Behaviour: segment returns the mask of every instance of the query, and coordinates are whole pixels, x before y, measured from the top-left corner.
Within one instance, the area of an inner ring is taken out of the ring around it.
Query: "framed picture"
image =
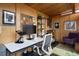
[[[13,12],[8,11],[4,10],[3,11],[3,24],[7,24],[14,25],[16,20],[15,19],[15,13]]]
[[[65,24],[65,30],[76,30],[76,21],[66,21]]]
[[[59,29],[59,22],[55,22],[54,25],[55,29]]]
[[[21,14],[21,22],[22,26],[24,24],[33,24],[33,16],[28,15],[24,14]]]

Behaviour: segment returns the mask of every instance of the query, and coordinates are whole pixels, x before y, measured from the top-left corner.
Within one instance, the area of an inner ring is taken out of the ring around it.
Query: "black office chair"
[[[26,33],[22,31],[19,30],[15,32],[18,33],[20,37],[18,39],[15,43],[22,43],[24,42],[20,40],[24,37],[22,36],[26,34]]]

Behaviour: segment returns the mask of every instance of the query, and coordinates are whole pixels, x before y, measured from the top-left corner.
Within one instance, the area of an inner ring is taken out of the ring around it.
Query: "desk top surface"
[[[10,52],[14,52],[27,47],[37,43],[43,41],[43,38],[38,37],[36,38],[32,39],[34,40],[24,40],[24,43],[20,44],[12,42],[10,43],[4,44],[4,45]]]

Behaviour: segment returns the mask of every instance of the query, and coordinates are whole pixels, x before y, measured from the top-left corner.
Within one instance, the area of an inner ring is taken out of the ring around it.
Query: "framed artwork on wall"
[[[74,30],[75,32],[76,28],[76,21],[66,21],[65,24],[65,30]]]
[[[35,19],[34,20],[33,16],[28,15],[24,14],[21,14],[21,25],[26,24],[33,24],[33,22]]]
[[[10,11],[4,10],[3,11],[3,24],[14,25],[16,21],[15,18],[15,13]]]
[[[59,22],[55,22],[54,25],[55,29],[59,29]]]

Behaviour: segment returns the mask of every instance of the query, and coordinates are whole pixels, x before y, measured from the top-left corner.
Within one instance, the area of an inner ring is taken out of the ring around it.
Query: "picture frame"
[[[75,31],[76,29],[76,21],[65,21],[65,30],[71,30]]]
[[[55,22],[54,24],[54,28],[57,29],[59,29],[59,22]]]
[[[28,15],[24,14],[21,14],[21,22],[22,26],[24,24],[33,24],[33,16]]]
[[[3,24],[14,25],[16,24],[15,15],[15,13],[10,11],[4,10],[3,11]]]

